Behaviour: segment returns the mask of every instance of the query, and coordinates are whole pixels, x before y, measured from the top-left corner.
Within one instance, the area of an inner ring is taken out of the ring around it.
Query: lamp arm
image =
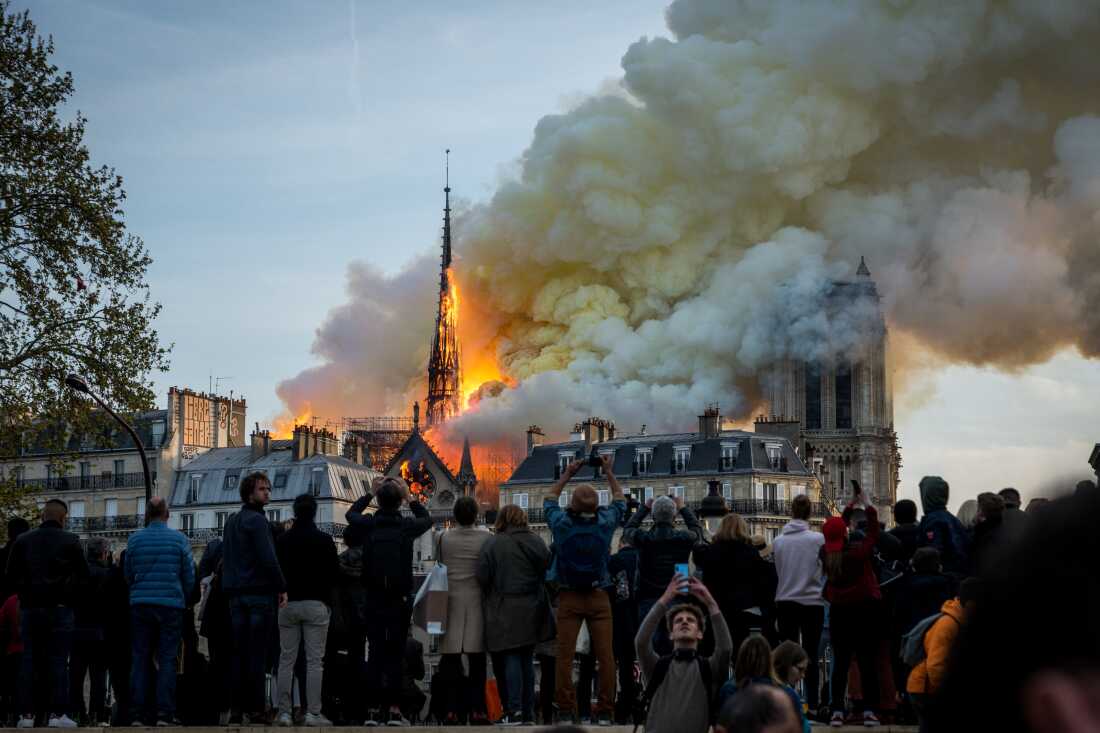
[[[132,426],[111,409],[95,392],[88,390],[88,394],[117,422],[125,429],[133,441],[138,452],[141,461],[144,481],[146,504],[152,499],[152,487],[151,474],[148,461],[142,441]]]

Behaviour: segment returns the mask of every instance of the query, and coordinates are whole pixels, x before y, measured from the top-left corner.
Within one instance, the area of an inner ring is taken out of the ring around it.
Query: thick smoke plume
[[[1014,369],[1045,360],[1070,344],[1092,357],[1100,352],[1100,69],[1093,58],[1100,43],[1100,4],[1067,0],[962,0],[947,4],[886,1],[676,0],[666,12],[672,39],[642,39],[627,49],[620,93],[590,97],[569,112],[541,119],[515,179],[502,185],[490,202],[467,211],[456,226],[461,300],[465,359],[492,356],[513,387],[491,390],[453,428],[481,441],[537,423],[558,433],[589,413],[614,418],[622,428],[683,428],[707,402],[719,402],[725,413],[746,416],[757,406],[756,375],[782,355],[827,356],[850,347],[849,313],[827,315],[822,302],[830,280],[851,276],[862,254],[878,284],[889,326],[924,358]],[[392,311],[400,318],[375,318],[370,292],[424,293],[352,268],[351,302],[331,315],[314,348],[329,363],[281,385],[280,394],[293,410],[307,400],[342,412],[387,408],[422,391],[408,386],[423,372],[431,297]],[[398,277],[431,280],[435,270],[428,264]],[[424,316],[424,328],[410,328],[414,313]]]

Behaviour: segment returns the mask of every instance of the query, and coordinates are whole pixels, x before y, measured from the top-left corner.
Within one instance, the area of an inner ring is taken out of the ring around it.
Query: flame
[[[308,403],[303,411],[293,416],[288,413],[275,419],[271,431],[273,439],[290,439],[293,435],[294,427],[298,425],[309,425],[312,421],[314,417],[312,413],[311,407]]]
[[[410,494],[420,497],[425,497],[429,498],[427,488],[417,480],[416,476],[410,468],[410,461],[406,459],[400,465],[400,474],[409,486]],[[424,461],[421,461],[418,470],[422,476],[425,472]]]
[[[460,343],[464,346],[461,359],[461,410],[464,412],[476,406],[476,400],[471,404],[471,399],[487,384],[498,382],[511,386],[515,383],[500,368],[493,345],[478,333],[480,325],[478,318],[467,318],[465,322],[458,318],[460,301],[459,291],[453,271],[449,271],[450,297],[447,306],[453,310],[454,323],[458,325]]]

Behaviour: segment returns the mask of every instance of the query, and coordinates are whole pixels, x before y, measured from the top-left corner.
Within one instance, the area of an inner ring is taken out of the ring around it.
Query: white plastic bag
[[[413,622],[428,633],[437,635],[445,633],[448,608],[448,588],[447,569],[445,565],[437,563],[429,573],[422,584],[415,597],[413,607]]]

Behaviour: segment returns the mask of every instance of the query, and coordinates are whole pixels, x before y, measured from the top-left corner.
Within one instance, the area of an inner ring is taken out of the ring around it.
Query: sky
[[[165,306],[155,328],[173,348],[170,373],[154,377],[159,396],[172,384],[205,390],[214,376],[220,392],[246,396],[250,421],[266,423],[282,410],[274,385],[316,362],[309,346],[327,311],[343,302],[346,265],[356,258],[393,273],[417,255],[439,247],[443,149],[451,148],[452,189],[459,200],[484,201],[513,169],[541,116],[561,111],[620,76],[620,57],[641,36],[665,35],[662,0],[539,3],[342,1],[195,3],[83,0],[15,0],[14,8],[28,8],[41,33],[54,36],[56,65],[75,75],[72,105],[88,118],[86,141],[95,162],[111,165],[125,178],[127,227],[143,239],[154,261],[148,279],[154,298]],[[1100,435],[1100,368],[1069,351],[1040,366],[1012,374],[973,368],[932,369],[909,378],[894,402],[903,458],[901,495],[913,496],[919,476],[938,472],[956,487],[955,498],[1012,484],[1028,495],[1049,494],[1088,474],[1086,458]]]

